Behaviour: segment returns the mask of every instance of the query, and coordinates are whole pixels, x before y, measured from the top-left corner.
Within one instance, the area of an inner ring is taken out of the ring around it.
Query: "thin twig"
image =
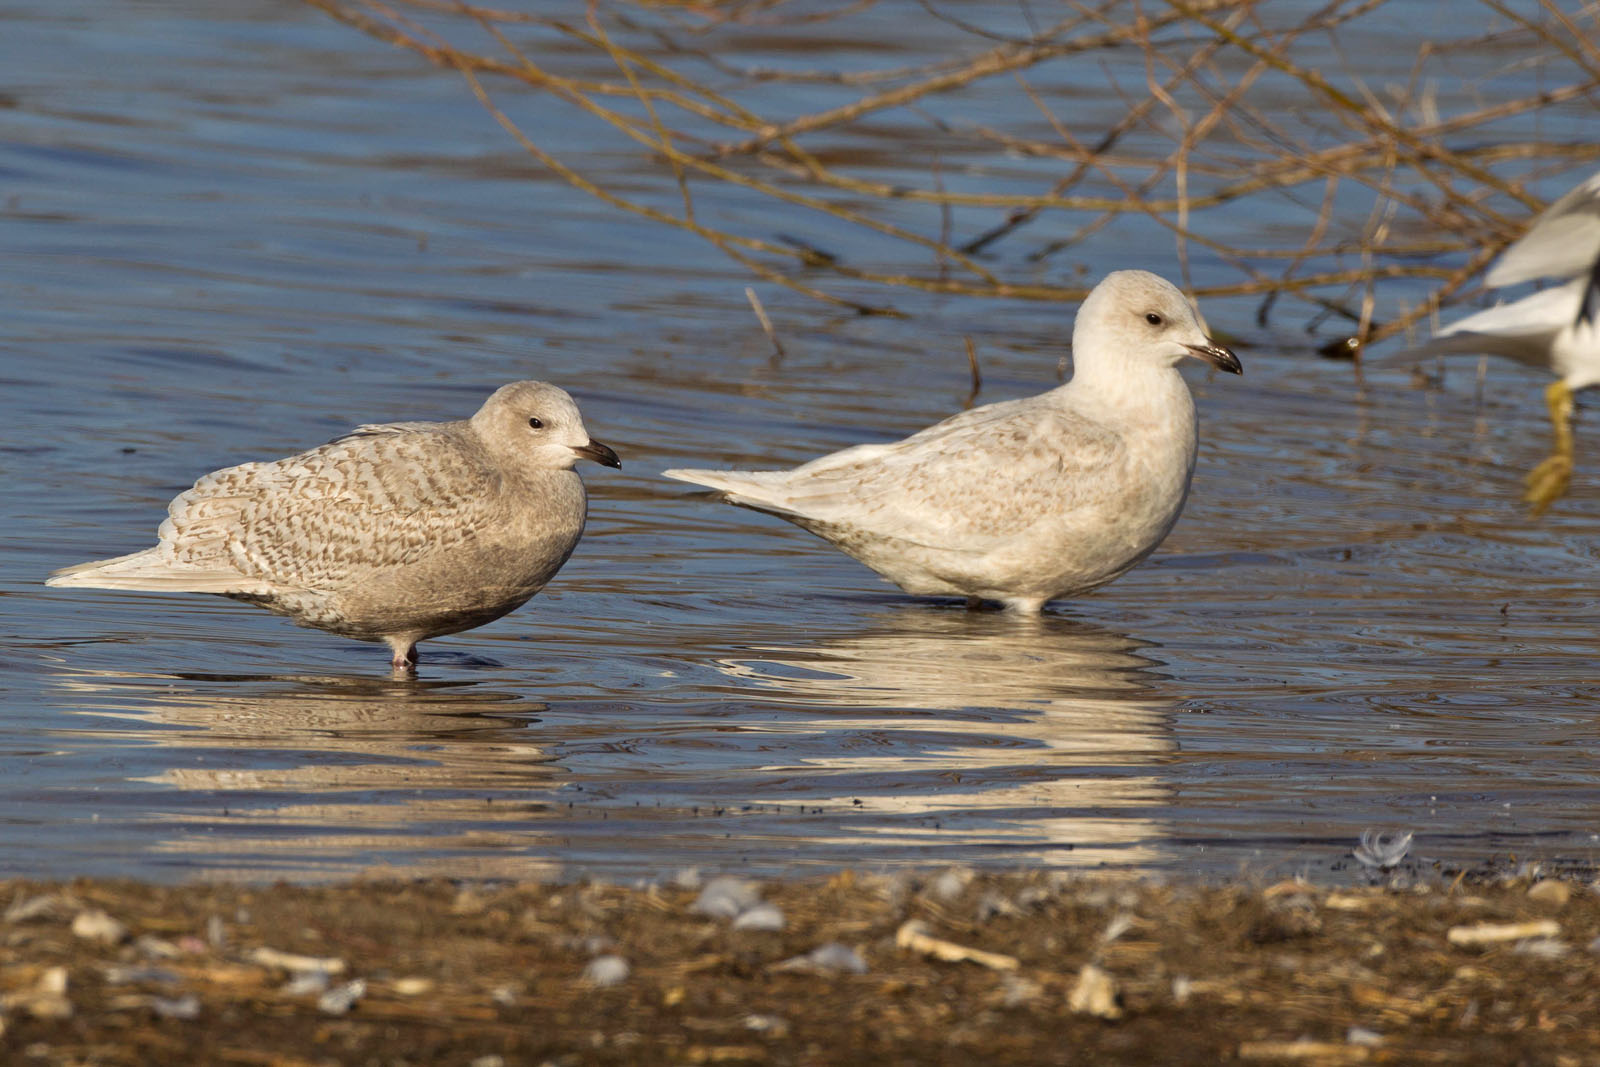
[[[976,354],[974,342],[970,336],[964,337],[971,378],[971,388],[962,405],[963,409],[971,408],[982,388],[982,377]]]
[[[1600,8],[1484,0],[1452,9],[1452,30],[1477,11],[1485,26],[1424,41],[1399,86],[1366,82],[1340,37],[1392,24],[1391,0],[1330,0],[1291,23],[1261,0],[1072,0],[1056,23],[1008,37],[945,11],[942,0],[897,0],[958,42],[923,62],[871,69],[805,43],[824,66],[769,71],[747,62],[749,34],[865,37],[857,19],[882,19],[891,0],[844,0],[796,12],[779,0],[677,5],[590,0],[575,18],[454,0],[303,0],[364,33],[453,71],[527,155],[574,188],[612,207],[707,243],[756,277],[861,313],[895,313],[876,297],[902,290],[977,297],[1061,301],[1082,297],[1082,286],[1054,283],[1040,263],[1126,222],[1166,231],[1164,252],[1207,281],[1194,295],[1263,295],[1262,316],[1282,297],[1353,328],[1369,344],[1407,331],[1472,292],[1485,265],[1517,235],[1560,177],[1581,175],[1600,155],[1595,139],[1514,138],[1540,111],[1600,100]],[[557,145],[555,128],[535,127],[517,94],[574,108],[581,131],[625,138],[653,165],[627,186],[605,179],[590,155]],[[921,175],[902,158],[912,141],[883,128],[908,113],[927,120]],[[1037,244],[1006,260],[973,258],[1025,229]],[[1098,60],[1112,111],[1078,105]],[[1498,67],[1462,81],[1460,56],[1495,55]],[[1005,107],[1011,83],[1055,136],[1034,133],[1025,106]],[[1391,301],[1385,282],[1404,278],[1413,285]],[[1263,220],[1240,239],[1242,212]],[[786,97],[775,80],[811,87]],[[1018,168],[995,158],[1002,152],[1027,157]],[[978,235],[962,241],[955,231],[975,222]]]
[[[773,359],[774,366],[779,363],[787,356],[784,349],[758,295],[753,287],[745,287],[745,294],[757,317],[762,328],[773,347],[774,352]]]

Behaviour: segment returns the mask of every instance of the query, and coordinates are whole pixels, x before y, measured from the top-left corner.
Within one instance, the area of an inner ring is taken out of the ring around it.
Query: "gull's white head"
[[[1196,357],[1233,374],[1243,373],[1240,362],[1230,350],[1209,338],[1195,308],[1180,290],[1154,273],[1125,269],[1108,274],[1084,300],[1078,312],[1073,333],[1074,379],[1086,374],[1123,373],[1137,366],[1172,367],[1186,357]]]
[[[487,449],[508,467],[541,470],[571,469],[580,459],[589,459],[610,467],[621,467],[614,450],[590,438],[574,401],[564,390],[544,382],[522,381],[505,385],[491,395],[469,423]]]

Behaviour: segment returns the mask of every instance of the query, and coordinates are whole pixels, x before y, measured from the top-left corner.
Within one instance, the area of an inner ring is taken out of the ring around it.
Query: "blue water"
[[[1363,828],[1413,829],[1421,861],[1600,858],[1594,626],[1600,502],[1594,468],[1580,466],[1570,498],[1537,522],[1516,501],[1521,477],[1547,443],[1539,373],[1469,360],[1420,385],[1406,368],[1325,361],[1292,316],[1258,327],[1253,298],[1207,302],[1209,321],[1241,340],[1243,379],[1191,375],[1202,419],[1202,454],[1186,516],[1150,563],[1031,627],[905,596],[786,523],[718,505],[656,475],[679,463],[777,465],[917,429],[956,410],[970,387],[963,335],[982,352],[985,403],[1054,385],[1071,308],[893,292],[907,319],[861,318],[760,282],[705,243],[602,205],[536,166],[475,101],[460,77],[292,3],[24,1],[0,16],[7,82],[0,118],[0,365],[4,526],[0,570],[0,875],[322,879],[364,873],[514,877],[641,876],[686,866],[779,873],[846,865],[1047,863],[1210,874],[1272,869],[1336,878]],[[416,682],[390,680],[384,648],[351,643],[221,599],[44,589],[50,569],[148,545],[168,499],[209,469],[309,448],[360,422],[467,415],[499,383],[528,376],[556,381],[577,396],[592,433],[624,456],[621,472],[589,467],[591,526],[575,557],[535,602],[486,628],[428,643]],[[892,67],[936,56],[959,30],[922,23],[877,45],[753,26],[734,35],[733,61],[791,69]],[[670,207],[678,193],[669,170],[565,108],[511,98],[549,146],[627,193]],[[1171,235],[1148,222],[1096,236],[1037,267],[1041,280],[1070,285],[1123,265],[1178,273]],[[700,210],[721,226],[756,218],[868,261],[886,254],[857,230],[700,182]],[[897,112],[837,140],[879,179],[925,181],[931,134],[923,119]],[[1104,79],[1142,86],[1143,60],[1112,53],[1063,74],[1048,98],[1094,120],[1124,107]],[[944,160],[949,188],[1027,188],[1053,165],[965,141]],[[1350,42],[1377,85],[1410,69],[1416,44],[1377,25]],[[1286,208],[1242,204],[1223,220],[1265,244],[1302,240]],[[1001,125],[1018,91],[998,84],[950,105],[967,122]],[[767,99],[774,113],[800,113],[850,95],[838,86],[778,86]],[[787,352],[775,361],[743,293],[757,285]],[[1527,136],[1571,137],[1572,111],[1525,120]],[[1509,64],[1507,56],[1472,53],[1455,61],[1465,80]],[[615,78],[615,67],[566,46],[576,70]],[[1044,231],[995,254],[1012,267],[1048,237]],[[1341,223],[1359,231],[1370,209],[1354,191]],[[994,222],[994,209],[955,212],[966,231]],[[1395,306],[1422,291],[1404,281],[1385,293]],[[1043,117],[1018,120],[1033,138],[1051,134]],[[1226,266],[1192,247],[1196,272]]]

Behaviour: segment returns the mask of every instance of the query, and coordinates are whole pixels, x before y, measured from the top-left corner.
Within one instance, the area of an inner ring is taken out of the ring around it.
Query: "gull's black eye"
[[[1151,325],[1158,326],[1163,323],[1163,319],[1160,314],[1153,312],[1147,312],[1144,319]]]
[[[543,428],[543,424],[542,420],[535,416],[529,418],[528,423],[529,426],[534,429],[539,429]]]

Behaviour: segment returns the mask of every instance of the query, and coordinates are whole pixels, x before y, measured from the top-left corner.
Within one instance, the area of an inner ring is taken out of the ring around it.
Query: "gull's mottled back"
[[[965,596],[973,600],[996,600],[1019,612],[1035,613],[1050,599],[1086,592],[1119,576],[1153,550],[1175,523],[1186,497],[1195,459],[1196,429],[1192,398],[1174,366],[1190,355],[1237,374],[1240,368],[1232,353],[1207,338],[1192,305],[1178,289],[1151,273],[1123,270],[1109,275],[1091,292],[1079,312],[1073,335],[1074,375],[1066,385],[1041,395],[967,410],[899,442],[856,446],[787,471],[667,470],[666,476],[714,488],[730,503],[774,514],[819,535],[913,594]]]
[[[617,467],[616,453],[589,438],[576,406],[564,390],[528,380],[501,387],[468,421],[366,424],[324,446],[278,461],[241,464],[206,475],[172,501],[154,547],[126,556],[65,568],[48,578],[49,585],[213,593],[251,602],[306,625],[354,638],[389,643],[396,669],[411,665],[417,641],[482,625],[522,605],[549,581],[575,548],[585,525],[587,496],[572,466],[583,457]]]

